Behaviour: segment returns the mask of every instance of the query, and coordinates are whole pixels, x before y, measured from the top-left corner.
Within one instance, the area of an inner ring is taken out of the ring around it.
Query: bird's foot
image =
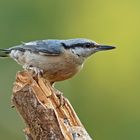
[[[31,72],[33,76],[34,77],[38,76],[39,78],[41,76],[42,78],[44,71],[42,69],[35,67],[34,67],[30,65],[25,65],[22,67],[26,70]]]
[[[60,104],[58,107],[61,107],[65,105],[66,99],[63,95],[63,93],[56,89],[55,90],[56,96],[58,97]]]
[[[42,76],[44,71],[41,69],[36,67],[32,67],[33,71],[34,71],[35,75]]]

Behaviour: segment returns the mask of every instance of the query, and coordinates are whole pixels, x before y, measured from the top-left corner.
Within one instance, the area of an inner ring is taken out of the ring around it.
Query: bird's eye
[[[90,48],[91,46],[91,44],[90,43],[86,43],[85,46],[85,47]]]

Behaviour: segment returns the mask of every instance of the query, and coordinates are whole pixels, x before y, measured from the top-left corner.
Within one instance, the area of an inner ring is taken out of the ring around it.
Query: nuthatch
[[[80,71],[86,58],[90,56],[96,52],[101,51],[113,49],[115,48],[114,46],[102,45],[98,44],[95,42],[91,40],[85,39],[77,39],[59,40],[55,40],[51,39],[49,40],[42,40],[34,41],[26,43],[21,43],[23,44],[7,49],[1,49],[0,52],[0,57],[7,57],[9,56],[22,65],[24,69],[28,70],[32,70],[36,73],[42,73],[43,77],[47,79],[50,83],[53,83],[57,81],[61,81],[70,78]]]

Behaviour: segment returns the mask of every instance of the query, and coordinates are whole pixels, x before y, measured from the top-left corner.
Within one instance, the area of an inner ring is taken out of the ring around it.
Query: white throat
[[[71,49],[72,53],[73,53],[79,56],[86,57],[90,56],[91,55],[97,51],[93,48],[84,48],[80,47],[76,47]]]

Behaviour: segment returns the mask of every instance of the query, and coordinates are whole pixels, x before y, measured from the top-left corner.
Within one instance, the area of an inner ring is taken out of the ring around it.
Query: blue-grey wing
[[[21,43],[23,44],[12,48],[10,49],[14,50],[12,49],[16,50],[16,49],[21,51],[25,51],[27,50],[32,52],[41,54],[42,55],[59,55],[61,52],[61,47],[59,43],[59,41],[51,40],[41,40],[39,41],[35,41],[27,43]]]

